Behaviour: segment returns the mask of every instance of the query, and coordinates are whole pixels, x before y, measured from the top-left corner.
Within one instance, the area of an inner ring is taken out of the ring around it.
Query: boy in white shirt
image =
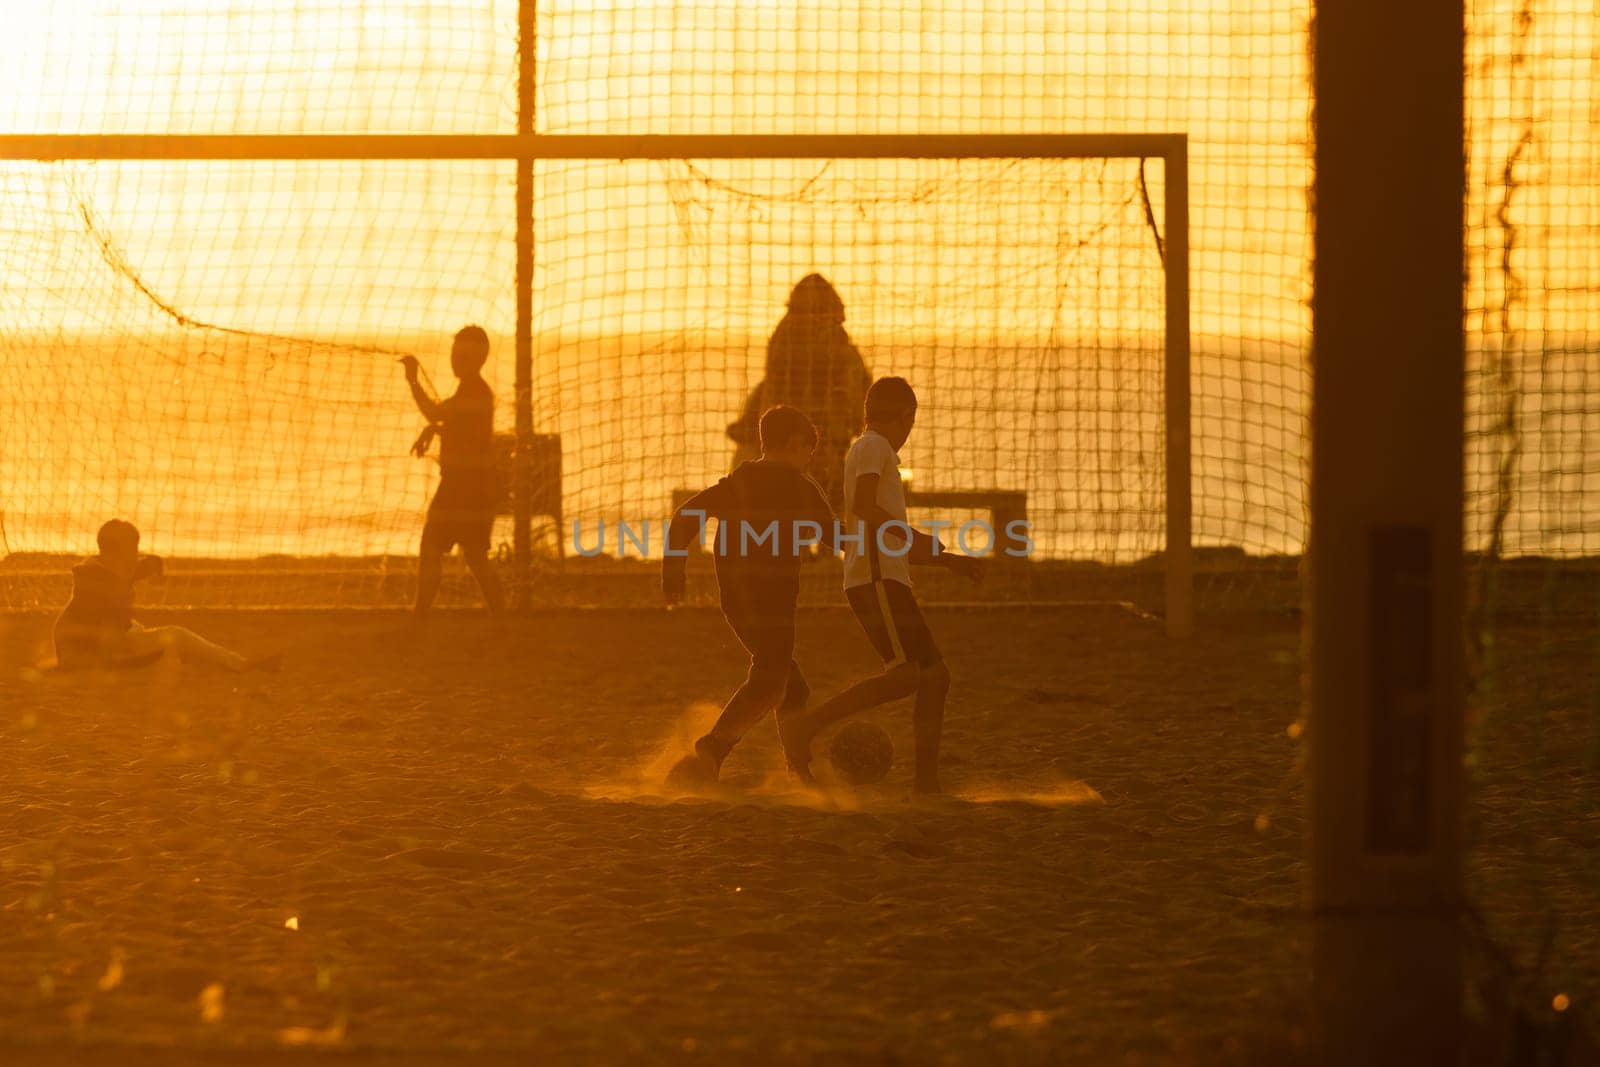
[[[981,573],[980,559],[946,552],[935,537],[909,527],[897,454],[911,432],[917,409],[917,397],[905,378],[889,377],[874,381],[864,399],[866,428],[846,456],[844,485],[849,539],[845,539],[844,586],[849,605],[885,664],[882,674],[857,682],[812,711],[780,720],[780,732],[791,773],[810,784],[811,740],[824,728],[863,711],[915,693],[915,790],[920,793],[939,793],[938,762],[944,707],[950,681],[948,670],[911,590],[910,564],[939,565],[977,579]]]

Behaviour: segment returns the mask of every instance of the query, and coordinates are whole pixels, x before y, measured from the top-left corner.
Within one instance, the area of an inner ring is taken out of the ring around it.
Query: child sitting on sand
[[[53,637],[60,669],[138,667],[156,662],[170,649],[184,662],[200,662],[233,671],[278,669],[282,656],[274,655],[251,660],[208,641],[185,628],[173,626],[146,628],[132,618],[134,582],[163,574],[162,560],[155,556],[139,557],[140,532],[130,522],[114,519],[103,524],[97,535],[99,554],[73,567],[73,595],[55,623]]]
[[[746,680],[730,698],[710,732],[696,741],[694,753],[680,761],[668,777],[675,782],[715,781],[729,752],[751,727],[776,706],[779,719],[803,710],[810,691],[793,657],[799,578],[803,549],[818,542],[836,551],[834,516],[821,489],[806,473],[818,441],[818,432],[807,416],[791,406],[769,407],[759,420],[760,458],[740,465],[729,475],[688,500],[672,518],[663,566],[663,593],[669,606],[680,601],[685,585],[685,550],[708,515],[720,520],[715,559],[722,611],[733,632],[752,657]]]
[[[898,467],[898,451],[909,437],[917,412],[917,397],[905,378],[889,377],[876,380],[867,391],[864,405],[866,429],[850,448],[845,461],[846,520],[855,526],[846,542],[844,580],[846,597],[855,616],[885,664],[882,673],[853,684],[809,713],[780,718],[779,729],[791,773],[810,784],[811,741],[819,731],[854,714],[914,694],[915,790],[920,793],[939,793],[938,767],[943,715],[951,677],[911,589],[911,563],[940,565],[976,580],[981,574],[981,560],[944,551],[937,538],[908,526],[904,490]]]

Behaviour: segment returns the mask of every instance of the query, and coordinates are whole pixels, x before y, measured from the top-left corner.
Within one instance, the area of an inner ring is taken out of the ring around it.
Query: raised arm
[[[443,420],[445,412],[445,404],[431,397],[420,381],[418,360],[412,356],[405,356],[400,361],[403,365],[407,382],[414,401],[419,410],[430,423],[437,423]]]

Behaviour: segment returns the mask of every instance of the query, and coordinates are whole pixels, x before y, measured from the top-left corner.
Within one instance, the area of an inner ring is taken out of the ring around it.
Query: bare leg
[[[464,552],[468,568],[475,578],[481,590],[490,615],[498,619],[504,615],[505,610],[504,595],[497,571],[484,550],[473,552]]]
[[[785,716],[798,713],[804,710],[811,694],[810,688],[797,664],[791,660],[789,672],[778,709],[778,715]]]
[[[442,562],[446,549],[425,527],[419,557],[418,584],[413,614],[419,620],[426,615],[434,600],[442,578]]]
[[[669,785],[690,786],[714,783],[719,777],[722,763],[750,725],[759,720],[777,703],[781,695],[782,678],[752,668],[750,675],[724,706],[722,713],[710,731],[696,740],[692,752],[679,760],[668,773],[666,780]]]
[[[915,769],[914,790],[919,793],[941,793],[938,769],[943,717],[950,681],[949,669],[941,662],[922,669],[919,674],[913,717],[915,744]]]
[[[798,665],[791,661],[786,672],[779,673],[768,666],[758,667],[752,663],[746,680],[724,706],[723,711],[709,732],[696,741],[693,755],[684,758],[669,774],[669,781],[684,783],[718,778],[722,764],[731,750],[755,724],[777,705],[779,717],[802,710],[810,692]]]
[[[790,771],[807,784],[815,781],[808,768],[811,761],[810,743],[817,733],[831,725],[866,710],[910,695],[920,690],[922,672],[915,664],[902,663],[883,673],[854,683],[809,713],[779,718],[780,733]],[[940,699],[940,715],[942,721],[942,698]]]
[[[777,705],[785,692],[786,676],[768,668],[752,665],[745,681],[726,703],[721,714],[709,732],[696,743],[696,752],[703,757],[709,758],[718,769],[725,756],[749,730]]]
[[[183,627],[164,626],[130,630],[121,643],[119,654],[136,656],[159,650],[171,650],[185,663],[202,663],[237,672],[247,669],[251,664],[245,657],[214,643]]]

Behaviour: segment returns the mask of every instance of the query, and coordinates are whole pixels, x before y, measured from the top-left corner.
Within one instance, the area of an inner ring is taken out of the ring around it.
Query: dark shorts
[[[898,581],[878,580],[865,585],[851,587],[846,590],[847,601],[871,643],[887,666],[892,667],[908,662],[923,666],[932,666],[942,662],[942,655],[922,614],[910,587]]]
[[[726,585],[721,592],[721,606],[726,619],[741,643],[751,655],[753,669],[787,670],[792,661],[795,643],[795,619],[798,587],[795,581],[762,582],[757,581]]]
[[[484,518],[476,516],[444,518],[430,511],[423,533],[424,546],[447,552],[457,544],[468,553],[487,553],[492,539],[493,517]]]
[[[495,511],[492,482],[477,478],[455,480],[447,476],[442,482],[430,505],[423,533],[424,546],[446,551],[458,544],[468,553],[487,552],[490,545]]]

